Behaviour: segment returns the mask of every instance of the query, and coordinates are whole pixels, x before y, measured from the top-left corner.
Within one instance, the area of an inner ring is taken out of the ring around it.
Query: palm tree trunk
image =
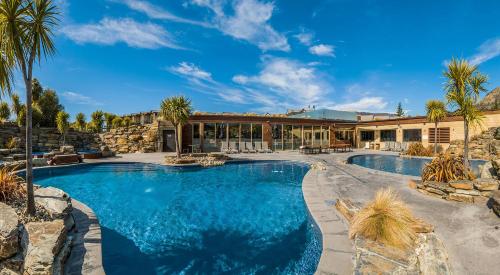
[[[468,122],[465,118],[464,121],[464,159],[464,166],[469,169],[468,153],[469,135],[469,127]]]
[[[437,128],[438,124],[439,123],[435,122],[435,126],[434,131],[435,131],[434,136],[434,154],[437,154]]]
[[[175,125],[174,128],[175,139],[176,153],[177,158],[180,158],[181,156],[179,147],[178,134],[178,125]]]
[[[36,214],[36,210],[35,206],[33,186],[32,155],[32,81],[28,78],[26,81],[26,106],[27,110],[26,121],[26,173],[27,195],[27,213],[32,216]]]

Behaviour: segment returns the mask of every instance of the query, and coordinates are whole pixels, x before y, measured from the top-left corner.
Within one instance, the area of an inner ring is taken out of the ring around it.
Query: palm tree
[[[23,105],[21,102],[18,94],[13,93],[12,95],[11,93],[11,108],[12,112],[16,115],[16,118],[19,114],[19,113],[23,107]]]
[[[438,123],[446,117],[447,113],[444,102],[437,100],[430,100],[426,103],[426,107],[427,117],[428,121],[433,123],[435,124],[434,131],[434,152],[436,155],[438,146],[437,139],[437,131]]]
[[[487,81],[487,77],[479,72],[476,65],[472,65],[467,61],[462,59],[460,60],[453,58],[448,65],[447,71],[444,72],[444,76],[448,79],[445,87],[447,103],[458,109],[454,112],[464,118],[464,164],[468,169],[469,165],[468,156],[469,128],[475,126],[480,125],[483,117],[476,105],[480,95],[480,93],[486,91],[484,85]]]
[[[55,52],[55,46],[53,42],[53,35],[52,31],[57,24],[58,20],[58,12],[52,0],[2,0],[0,3],[0,28],[1,46],[3,58],[6,59],[21,72],[26,88],[26,104],[27,108],[26,117],[26,177],[28,201],[27,202],[27,213],[31,215],[35,214],[35,207],[33,189],[32,156],[32,83],[33,77],[32,73],[34,64],[41,62],[41,58],[53,55]],[[2,78],[1,82],[5,82],[5,76],[0,78]]]
[[[69,128],[69,114],[64,111],[59,111],[57,114],[56,119],[56,123],[59,133],[63,135],[63,146],[65,146],[65,136]]]
[[[180,148],[180,143],[178,139],[178,131],[183,125],[187,123],[192,111],[191,102],[190,100],[183,96],[173,96],[162,101],[160,109],[160,114],[162,118],[170,122],[174,126],[175,138],[176,150],[177,158],[180,158],[181,149]]]
[[[80,131],[81,131],[85,130],[86,124],[86,119],[85,114],[82,113],[78,113],[75,118],[75,127]]]
[[[97,110],[91,114],[91,126],[92,130],[98,133],[100,133],[101,132],[104,125],[104,115],[103,111],[99,110]]]

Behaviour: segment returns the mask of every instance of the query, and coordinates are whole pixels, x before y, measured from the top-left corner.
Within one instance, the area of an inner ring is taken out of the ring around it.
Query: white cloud
[[[318,44],[320,45],[316,45],[309,48],[309,52],[312,54],[320,56],[326,56],[335,57],[334,48],[334,46],[330,45],[322,44]]]
[[[208,72],[203,70],[199,67],[191,63],[183,62],[182,62],[177,65],[179,66],[170,67],[170,71],[187,77],[190,78],[200,79],[208,81],[212,81],[212,78],[211,73]]]
[[[92,98],[78,93],[72,92],[64,92],[63,94],[62,92],[62,97],[71,103],[83,105],[86,105],[99,106],[103,104],[99,102]]]
[[[246,85],[246,87],[255,87],[255,90],[264,90],[266,94],[273,95],[281,100],[273,102],[276,105],[284,104],[294,106],[303,106],[311,104],[316,104],[322,100],[324,96],[333,91],[333,87],[329,83],[324,80],[324,75],[317,71],[315,67],[307,65],[297,61],[284,58],[264,57],[263,62],[263,68],[258,75],[252,76],[237,75],[233,77],[233,81],[239,84]]]
[[[303,29],[297,34],[293,36],[301,43],[306,46],[311,46],[314,38],[314,34],[311,32],[310,32]]]
[[[355,101],[332,105],[331,108],[338,110],[345,111],[369,111],[373,112],[382,111],[387,107],[387,102],[381,97],[364,97]]]
[[[139,48],[154,49],[165,47],[179,49],[183,49],[176,44],[170,34],[160,26],[152,23],[141,23],[129,18],[120,19],[104,18],[100,22],[95,24],[69,25],[62,28],[62,32],[70,39],[78,43],[84,44],[89,43],[103,45],[114,45],[121,42],[126,44],[131,47]]]
[[[492,39],[488,40],[481,45],[480,46],[475,54],[469,58],[470,63],[475,65],[479,65],[480,64],[496,57],[500,55],[500,38],[494,38],[496,39]]]
[[[167,20],[175,22],[183,23],[208,27],[210,26],[204,22],[197,21],[183,18],[175,15],[166,10],[161,8],[146,1],[134,0],[125,0],[121,2],[126,5],[131,9],[145,14],[152,19]],[[119,0],[113,0],[117,2]]]

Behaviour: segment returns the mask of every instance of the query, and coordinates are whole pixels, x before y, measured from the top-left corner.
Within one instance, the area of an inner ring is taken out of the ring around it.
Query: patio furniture
[[[400,142],[396,142],[395,144],[394,151],[399,152],[402,150],[402,146]]]
[[[339,152],[337,151],[341,150],[344,152],[353,150],[352,149],[352,147],[350,143],[347,143],[343,142],[341,143],[336,143],[331,145],[330,148],[331,149],[335,152]]]
[[[230,154],[233,153],[237,153],[237,150],[235,150],[231,148],[230,147],[227,142],[222,142],[221,145],[221,152],[224,153]],[[236,146],[235,144],[234,146]]]
[[[257,152],[254,148],[252,144],[252,142],[245,142],[245,146],[246,152],[251,153],[255,153]]]
[[[322,151],[321,147],[314,147],[306,146],[302,146],[300,147],[299,148],[299,152],[303,154],[320,154]]]
[[[263,141],[262,144],[262,149],[264,153],[271,153],[274,152],[270,149],[267,141]]]
[[[404,152],[408,150],[409,144],[408,142],[403,142],[402,145],[402,149],[401,147],[402,151],[403,152]]]
[[[238,153],[240,151],[237,145],[237,142],[231,142],[233,141],[229,142],[229,147],[231,151],[231,152]]]

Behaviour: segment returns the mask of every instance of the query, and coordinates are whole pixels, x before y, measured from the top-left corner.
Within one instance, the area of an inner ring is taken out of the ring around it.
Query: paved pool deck
[[[266,154],[241,154],[231,155],[235,158],[254,160],[281,160],[304,161],[310,163],[321,161],[325,163],[327,168],[325,171],[310,170],[305,177],[303,183],[304,198],[312,215],[323,233],[323,251],[317,274],[352,274],[354,252],[352,243],[347,236],[348,228],[346,223],[334,207],[335,201],[339,198],[349,198],[355,202],[364,203],[372,199],[376,192],[382,188],[390,187],[399,192],[400,196],[409,206],[416,216],[422,218],[435,226],[435,232],[443,241],[448,253],[454,274],[494,274],[500,270],[500,219],[489,209],[483,204],[469,204],[446,201],[424,195],[408,187],[408,180],[416,177],[405,176],[373,170],[345,163],[350,156],[361,154],[392,154],[378,151],[370,151],[364,150],[355,152],[312,155],[302,155],[297,152],[285,152]],[[165,156],[172,154],[161,153],[137,154],[121,155],[115,158],[87,161],[91,162],[140,162],[162,164]]]

